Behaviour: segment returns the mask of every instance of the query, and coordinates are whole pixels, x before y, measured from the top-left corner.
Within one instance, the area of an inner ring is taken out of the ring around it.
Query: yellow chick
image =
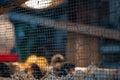
[[[36,64],[40,67],[44,67],[48,66],[48,62],[46,58],[44,57],[38,57],[37,60]]]
[[[33,63],[36,63],[37,62],[37,58],[39,58],[35,55],[30,55],[32,56],[29,56],[25,62],[25,64],[30,65]]]
[[[16,65],[21,69],[19,70],[24,70],[31,67],[31,65],[35,63],[36,64],[40,67],[38,68],[40,68],[44,71],[46,71],[48,66],[48,62],[46,58],[41,56],[39,57],[38,57],[35,55],[31,55],[31,57],[30,55],[24,63],[17,62],[13,64]]]

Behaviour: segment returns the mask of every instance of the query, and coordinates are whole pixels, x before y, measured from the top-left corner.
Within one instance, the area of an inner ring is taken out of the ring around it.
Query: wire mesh
[[[119,80],[120,78],[120,20],[120,0],[33,0],[34,1],[28,6],[21,6],[26,3],[23,3],[22,5],[15,8],[6,13],[0,14],[0,80],[2,80],[7,77],[14,80],[18,79],[23,80],[32,80],[36,79],[41,80]],[[15,0],[8,0],[4,1],[0,1],[0,10],[4,6],[13,2]],[[5,9],[8,11],[9,7]],[[50,3],[49,1],[54,1]],[[28,0],[28,1],[32,1],[32,0]],[[41,9],[37,9],[40,7]],[[46,8],[41,8],[44,7]]]

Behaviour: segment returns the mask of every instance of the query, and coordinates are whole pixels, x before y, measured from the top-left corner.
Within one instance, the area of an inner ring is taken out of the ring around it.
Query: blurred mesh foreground
[[[0,2],[0,80],[3,80],[7,76],[10,80],[10,77],[15,79],[16,76],[19,76],[21,78],[25,77],[25,75],[28,77],[33,77],[37,78],[41,80],[47,79],[48,80],[57,80],[58,77],[61,80],[65,79],[66,80],[119,80],[120,78],[120,20],[120,1],[118,0],[62,0],[55,0],[57,5],[59,3],[56,1],[60,1],[59,6],[53,5],[43,9],[37,9],[29,7],[20,6],[21,3],[25,2],[25,0],[22,1],[18,0],[5,0]],[[15,54],[19,57],[14,61],[9,61],[15,57],[8,57],[9,55],[13,55]],[[31,3],[40,5],[42,0],[37,0]],[[3,57],[3,55],[7,55],[7,58]],[[57,53],[59,56],[55,57]],[[21,73],[26,74],[22,76]],[[47,2],[49,0],[43,0]],[[33,79],[27,79],[29,80],[34,80]],[[49,3],[45,3],[48,5]]]

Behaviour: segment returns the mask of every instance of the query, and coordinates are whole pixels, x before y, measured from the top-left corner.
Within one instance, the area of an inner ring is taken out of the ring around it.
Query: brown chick
[[[51,60],[51,65],[54,66],[55,64],[64,62],[65,60],[64,56],[61,54],[57,54],[53,56]]]
[[[60,76],[65,76],[70,73],[72,72],[70,71],[74,71],[75,67],[75,64],[74,64],[70,62],[65,61],[64,57],[62,56],[64,55],[58,54],[57,54],[53,56],[51,62],[52,67],[53,65],[53,69],[55,73],[53,73],[57,75],[56,76],[62,77]]]

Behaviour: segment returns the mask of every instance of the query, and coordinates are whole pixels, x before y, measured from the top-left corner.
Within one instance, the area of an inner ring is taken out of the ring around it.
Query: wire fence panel
[[[40,80],[120,80],[120,0],[5,0],[0,2],[0,80]]]

